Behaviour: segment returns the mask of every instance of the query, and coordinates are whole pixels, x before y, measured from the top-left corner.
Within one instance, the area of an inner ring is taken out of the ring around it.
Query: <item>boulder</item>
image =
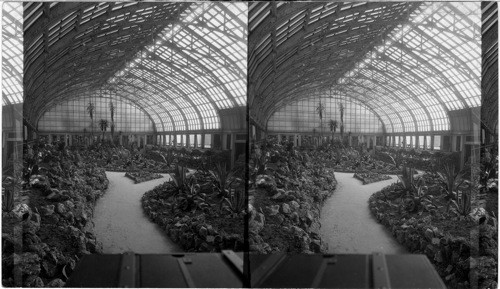
[[[20,203],[22,204],[17,204],[12,211],[13,215],[19,220],[27,219],[31,214],[31,211],[28,205],[24,203]]]
[[[23,275],[31,276],[32,275],[37,275],[41,272],[40,263],[40,258],[36,253],[30,252],[24,252],[26,253],[18,254],[13,253],[13,259],[15,268],[20,271]]]
[[[62,215],[64,215],[65,214],[67,210],[63,203],[57,203],[55,208],[56,212]]]
[[[273,216],[279,213],[279,209],[281,207],[278,205],[269,205],[271,206],[266,206],[264,210],[265,214],[269,216]]]
[[[300,207],[299,203],[293,200],[294,201],[292,201],[289,203],[290,207],[294,209],[294,210],[298,210]]]
[[[46,287],[53,287],[51,288],[58,287],[64,287],[65,283],[66,282],[64,282],[59,278],[55,278],[57,279],[54,279],[48,283],[47,283]]]
[[[250,219],[249,224],[249,231],[253,233],[258,234],[264,227],[265,222],[265,218],[264,214],[261,213],[257,213]]]
[[[40,207],[40,211],[43,216],[49,216],[53,214],[55,209],[55,206],[53,205],[45,205],[47,206],[42,206]]]
[[[289,205],[287,203],[283,203],[281,207],[281,212],[284,214],[289,214],[291,213],[291,209]]]
[[[40,277],[32,275],[30,276],[29,276],[25,279],[24,284],[25,287],[34,287],[39,288],[44,287],[44,285],[43,281]]]

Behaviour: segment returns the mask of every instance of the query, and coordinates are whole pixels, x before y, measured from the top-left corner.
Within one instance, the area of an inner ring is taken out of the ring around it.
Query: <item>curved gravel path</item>
[[[109,186],[107,191],[102,198],[97,201],[94,214],[93,220],[95,224],[95,234],[98,240],[103,243],[103,253],[114,254],[130,251],[140,254],[154,253],[156,254],[178,252],[182,251],[174,242],[170,240],[164,231],[157,225],[149,220],[143,211],[141,203],[141,197],[145,192],[166,181],[171,177],[167,174],[163,174],[163,178],[153,180],[137,184],[125,176],[125,172],[105,172],[109,182]]]
[[[397,176],[390,175],[392,179],[366,185],[362,185],[361,181],[353,178],[354,173],[341,173],[335,172],[335,176],[338,184],[333,196],[326,201],[321,212],[321,233],[323,241],[328,244],[328,251],[332,253],[349,253],[370,254],[374,252],[380,252],[386,254],[403,254],[408,253],[406,249],[395,240],[392,235],[382,224],[378,223],[371,213],[368,206],[368,200],[371,195],[392,183],[397,181]]]

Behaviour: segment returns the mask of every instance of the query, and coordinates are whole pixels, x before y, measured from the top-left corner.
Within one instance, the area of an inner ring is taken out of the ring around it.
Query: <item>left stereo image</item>
[[[244,255],[246,246],[245,237],[247,124],[246,120],[248,5],[243,3],[198,2],[11,2],[2,4],[3,106],[3,147],[2,284],[11,287],[245,287]]]

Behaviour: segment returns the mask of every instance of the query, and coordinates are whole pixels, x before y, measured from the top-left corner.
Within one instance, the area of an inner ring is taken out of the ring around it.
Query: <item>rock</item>
[[[47,200],[54,201],[54,202],[61,201],[62,197],[62,193],[57,189],[53,188],[51,189],[50,189],[49,193],[46,197]]]
[[[297,212],[293,212],[290,216],[290,218],[292,221],[293,222],[296,224],[300,222],[299,216]]]
[[[36,234],[40,228],[40,223],[38,223],[31,221],[27,221],[23,223],[23,229],[24,233]]]
[[[18,268],[23,275],[37,275],[39,274],[41,270],[40,265],[40,259],[38,255],[34,253],[30,252],[25,252],[20,255],[14,253],[13,256],[14,266]]]
[[[424,234],[426,238],[430,241],[432,240],[433,237],[434,239],[434,234],[433,230],[432,230],[428,228],[425,232]]]
[[[202,226],[199,231],[198,234],[203,237],[206,237],[208,234],[208,230],[203,226]]]
[[[315,253],[320,253],[322,248],[321,247],[321,241],[316,239],[312,239],[309,246],[310,246],[310,250]]]
[[[281,212],[284,214],[290,214],[291,212],[290,206],[286,203],[285,203],[283,204],[282,204],[281,208]]]
[[[256,178],[256,185],[258,188],[262,188],[267,190],[269,192],[273,192],[273,194],[276,190],[276,183],[270,176],[266,175],[258,175]]]
[[[472,209],[470,215],[469,213],[470,218],[476,222],[480,222],[479,221],[482,217],[486,217],[487,215],[487,213],[485,209],[481,207],[477,207]]]
[[[42,271],[46,276],[50,278],[55,276],[57,272],[57,265],[50,261],[44,260],[41,263],[43,271],[42,269]]]
[[[67,200],[63,202],[64,206],[69,209],[73,209],[75,206],[73,202],[69,200]]]
[[[59,278],[55,278],[57,279],[54,279],[47,284],[46,287],[53,287],[51,288],[58,287],[64,287],[65,283],[66,282],[64,282]]]
[[[280,206],[278,205],[273,205],[269,206],[266,206],[264,210],[265,214],[269,216],[273,216],[279,213],[279,210]]]
[[[13,215],[19,220],[27,219],[31,214],[31,211],[28,205],[23,203],[19,204],[17,204],[12,211]]]
[[[289,204],[291,208],[295,208],[293,209],[298,210],[300,207],[299,203],[295,201],[291,201]]]
[[[49,216],[53,214],[55,209],[55,206],[53,205],[48,205],[40,207],[41,214],[44,216]]]
[[[265,217],[264,214],[260,213],[257,213],[250,219],[249,224],[249,231],[254,233],[257,234],[264,228],[265,221]]]
[[[40,258],[44,258],[49,250],[49,248],[47,244],[45,243],[35,243],[37,244],[32,244],[29,246],[29,250],[36,253]]]
[[[40,277],[32,275],[30,276],[28,276],[24,282],[24,286],[27,287],[35,287],[39,288],[44,287],[44,285],[43,281]]]

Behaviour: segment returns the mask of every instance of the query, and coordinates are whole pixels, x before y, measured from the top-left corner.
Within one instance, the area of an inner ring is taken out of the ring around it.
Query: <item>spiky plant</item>
[[[99,121],[99,125],[102,132],[102,138],[104,141],[104,135],[109,125],[108,124],[108,120],[102,119]]]
[[[329,122],[330,131],[332,132],[332,142],[333,144],[334,135],[338,126],[338,124],[337,120],[332,120],[332,118]]]
[[[86,109],[91,119],[91,134],[93,138],[93,119],[95,108],[95,106],[90,100],[86,108]]]
[[[111,121],[111,137],[114,141],[114,136],[115,126],[114,119],[115,109],[116,109],[112,101],[110,101],[109,106]]]
[[[316,106],[316,111],[320,119],[320,136],[322,139],[322,134],[323,128],[322,124],[323,114],[326,108],[325,107],[322,103],[320,98],[320,100],[317,107]]]
[[[231,171],[226,169],[226,164],[218,163],[217,162],[215,169],[209,172],[214,182],[216,190],[217,190],[219,195],[223,197],[227,197],[229,194],[229,188],[231,185],[233,181],[234,172]]]
[[[455,193],[459,187],[463,184],[464,180],[462,172],[458,171],[453,163],[448,163],[443,166],[443,170],[437,173],[442,184],[443,189],[446,191],[449,198],[453,199],[455,197],[455,199],[458,203],[458,194],[455,196]]]

